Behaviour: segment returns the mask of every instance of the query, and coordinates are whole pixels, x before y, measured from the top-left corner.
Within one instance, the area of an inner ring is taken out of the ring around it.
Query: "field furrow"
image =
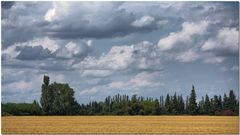
[[[197,134],[195,133],[204,134],[204,133],[211,134],[238,134],[238,117],[234,116],[11,116],[9,117],[2,117],[2,134],[22,133],[25,134],[39,134],[39,133],[43,134],[47,133],[52,134],[66,134],[89,133],[148,133],[159,133],[170,134],[175,133],[182,134],[186,133],[191,134]]]

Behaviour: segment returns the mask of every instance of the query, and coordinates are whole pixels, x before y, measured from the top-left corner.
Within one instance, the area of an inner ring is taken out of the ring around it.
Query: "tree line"
[[[176,91],[173,96],[168,94],[165,96],[167,97],[161,96],[158,98],[145,97],[134,95],[131,96],[118,94],[114,96],[110,96],[106,97],[104,101],[91,101],[86,104],[80,104],[75,100],[74,95],[74,90],[67,84],[55,83],[49,84],[49,76],[44,76],[42,87],[42,93],[40,101],[41,106],[35,101],[29,104],[25,103],[10,103],[2,104],[2,115],[239,115],[239,102],[232,89],[228,94],[224,94],[222,99],[222,95],[214,95],[211,99],[207,94],[197,103],[196,96],[196,91],[193,85],[189,96],[184,99],[182,95],[177,95]]]

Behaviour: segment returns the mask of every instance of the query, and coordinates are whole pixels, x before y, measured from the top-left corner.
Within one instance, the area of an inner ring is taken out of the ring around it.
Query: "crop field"
[[[182,134],[184,133],[193,134],[197,133],[202,134],[238,134],[238,116],[10,116],[8,117],[2,117],[2,134],[10,134],[14,133],[18,134],[20,133],[27,134],[25,133],[32,134],[45,133],[66,134],[89,133],[95,134],[98,133],[148,133],[162,133],[166,134],[177,133]]]

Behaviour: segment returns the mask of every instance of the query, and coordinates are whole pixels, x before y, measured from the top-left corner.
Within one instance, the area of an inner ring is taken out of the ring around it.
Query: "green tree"
[[[49,100],[50,98],[48,92],[49,81],[49,77],[44,75],[43,80],[42,89],[42,93],[40,101],[42,108],[43,112],[45,113],[49,113],[50,105],[51,102]]]
[[[50,80],[48,76],[44,76],[43,81],[44,82],[42,85],[42,93],[41,102],[42,108],[45,114],[50,115],[71,115],[78,114],[79,110],[79,105],[76,101],[74,97],[74,92],[72,88],[70,88],[68,84],[64,84],[53,82],[55,83],[49,84],[49,80]]]
[[[172,112],[171,107],[171,103],[169,94],[167,94],[165,101],[165,106],[166,112],[167,114],[171,114]]]
[[[188,114],[189,114],[189,97],[187,95],[186,99],[185,108],[185,113]]]
[[[199,101],[199,114],[204,114],[205,113],[204,110],[204,105],[205,101],[204,103],[204,98],[203,96],[201,101]]]
[[[229,109],[230,108],[229,99],[226,94],[224,94],[223,101],[223,109]]]
[[[223,106],[222,103],[222,99],[221,95],[219,95],[218,102],[218,106],[219,110],[222,110]]]
[[[35,115],[41,115],[42,113],[42,112],[41,108],[39,104],[35,99],[33,102],[33,112],[31,112]]]
[[[185,104],[184,106],[184,101],[182,97],[182,94],[180,97],[179,95],[178,102],[177,110],[179,114],[183,114],[184,112],[184,108]]]
[[[229,110],[230,108],[233,112],[234,111],[236,104],[236,97],[233,91],[234,90],[230,90],[229,95]]]
[[[204,105],[204,114],[210,114],[211,106],[210,99],[209,101],[209,97],[206,93]]]
[[[237,114],[238,116],[239,114],[239,101],[237,99],[236,103],[234,112],[235,111]]]
[[[220,111],[222,108],[221,104],[222,100],[221,102],[221,96],[219,97],[216,95],[214,95],[212,106],[212,112],[214,113],[216,111]]]
[[[132,115],[136,115],[140,114],[140,110],[144,109],[143,108],[143,107],[139,102],[137,98],[137,95],[133,95],[131,99],[131,105],[130,109],[131,107],[130,112],[129,114]]]
[[[159,115],[161,110],[160,108],[160,104],[157,98],[156,100],[155,98],[152,112],[153,115]]]
[[[193,115],[197,114],[197,106],[196,99],[196,95],[195,90],[193,85],[192,88],[189,100],[189,112],[192,116]]]
[[[174,114],[178,114],[178,101],[177,97],[176,92],[175,93],[172,100],[172,113]]]

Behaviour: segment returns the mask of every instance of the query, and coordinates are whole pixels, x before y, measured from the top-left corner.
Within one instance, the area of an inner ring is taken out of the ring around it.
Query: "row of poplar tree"
[[[192,86],[191,94],[184,99],[182,95],[176,95],[178,94],[171,95],[167,94],[166,97],[161,96],[158,98],[146,98],[135,95],[131,96],[118,94],[114,96],[110,96],[106,97],[104,101],[92,101],[86,104],[80,104],[75,100],[74,95],[74,90],[67,84],[55,83],[49,84],[49,76],[44,76],[42,87],[42,96],[41,94],[40,104],[35,101],[32,103],[2,103],[2,115],[185,115],[183,114],[192,115],[233,115],[239,115],[239,102],[232,90],[227,94],[217,96],[217,95],[211,98],[207,95],[197,102],[196,98],[196,94],[194,86]]]
[[[222,101],[221,95],[217,96],[215,95],[211,100],[207,94],[202,100],[197,103],[196,100],[196,95],[194,87],[193,88],[190,95],[185,101],[182,96],[177,94],[171,95],[167,94],[165,98],[162,96],[158,99],[139,97],[137,95],[133,95],[130,99],[127,95],[120,95],[118,94],[112,97],[107,97],[104,101],[96,102],[98,101],[93,101],[85,105],[85,104],[80,105],[79,114],[84,115],[179,115],[183,114],[198,115],[214,115],[218,112],[225,110],[229,110],[236,115],[238,114],[238,109],[239,103],[236,98],[232,90],[230,92],[228,96],[225,93]]]
[[[237,114],[239,109],[238,110],[239,102],[231,89],[228,95],[224,94],[223,99],[220,94],[219,96],[215,95],[213,98],[209,98],[209,96],[202,97],[202,100],[197,103],[196,98],[196,93],[193,85],[190,95],[185,99],[180,95],[175,94],[171,95],[167,94],[166,98],[162,96],[157,99],[140,97],[136,95],[131,96],[118,94],[112,97],[110,96],[106,97],[104,101],[92,101],[87,104],[78,104],[74,97],[74,92],[72,88],[70,88],[68,84],[64,84],[56,83],[49,84],[49,77],[44,75],[44,82],[42,86],[42,96],[40,101],[41,103],[43,114],[50,115],[176,115],[180,114],[201,115],[215,115],[216,111],[220,112],[224,110],[228,110]]]

